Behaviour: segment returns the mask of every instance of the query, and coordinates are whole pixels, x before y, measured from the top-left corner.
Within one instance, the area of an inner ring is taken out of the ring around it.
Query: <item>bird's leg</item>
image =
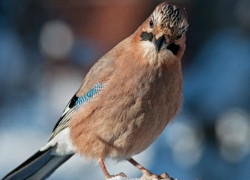
[[[100,158],[99,161],[99,163],[103,172],[106,179],[111,178],[111,176],[108,172],[104,163],[103,159]]]
[[[99,158],[99,163],[104,174],[105,178],[106,179],[110,179],[110,178],[118,176],[127,177],[124,173],[120,173],[116,175],[110,175],[108,172],[104,163],[104,160],[101,158]]]
[[[141,178],[144,179],[150,180],[155,179],[171,180],[175,180],[173,178],[169,177],[167,173],[164,173],[160,175],[157,175],[153,174],[148,170],[137,162],[132,158],[128,159],[129,162],[140,170],[142,173],[143,174]]]

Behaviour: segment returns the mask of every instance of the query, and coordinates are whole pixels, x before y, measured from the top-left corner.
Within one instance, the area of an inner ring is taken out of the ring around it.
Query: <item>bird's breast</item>
[[[181,105],[182,101],[182,79],[181,74],[179,74],[178,69],[173,71],[166,71],[159,69],[154,71],[149,74],[145,73],[143,74],[137,73],[136,75],[138,79],[137,81],[128,93],[128,97],[131,97],[129,102],[124,109],[126,109],[124,117],[127,117],[127,119],[123,121],[127,128],[124,134],[125,137],[117,140],[115,143],[118,146],[123,145],[126,149],[126,155],[128,156],[133,155],[139,153],[147,148],[162,132],[165,128],[168,123],[175,115],[178,111]]]
[[[120,159],[128,158],[135,154],[139,153],[147,148],[161,133],[169,122],[177,112],[181,104],[182,94],[181,90],[182,84],[181,74],[179,69],[167,70],[157,69],[153,69],[149,66],[143,67],[134,65],[127,68],[122,68],[114,74],[104,89],[94,100],[83,107],[72,117],[72,122],[70,126],[72,130],[71,137],[74,145],[76,146],[79,153],[91,157],[112,157]]]

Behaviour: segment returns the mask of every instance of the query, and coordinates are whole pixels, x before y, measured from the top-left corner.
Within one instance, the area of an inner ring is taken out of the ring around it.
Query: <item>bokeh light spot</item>
[[[53,20],[45,23],[42,28],[40,34],[40,39],[39,43],[41,52],[46,56],[59,60],[63,59],[69,55],[73,46],[74,42],[74,38],[73,33],[69,25],[68,26],[65,22],[58,20]]]

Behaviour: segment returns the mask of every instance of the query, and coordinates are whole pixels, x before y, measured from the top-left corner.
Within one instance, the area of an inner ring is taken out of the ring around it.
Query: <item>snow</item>
[[[118,176],[116,177],[115,177],[107,180],[144,180],[146,179],[134,178],[126,178]]]
[[[113,177],[113,178],[107,180],[144,180],[146,179],[134,178],[126,178],[118,176],[117,177]],[[157,180],[156,178],[155,180]]]

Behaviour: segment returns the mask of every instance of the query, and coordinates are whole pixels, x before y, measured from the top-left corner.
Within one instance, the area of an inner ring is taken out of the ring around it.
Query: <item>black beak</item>
[[[156,39],[154,36],[153,41],[155,45],[157,53],[158,53],[163,49],[167,48],[168,46],[168,42],[167,44],[164,36],[164,35],[157,40]]]

